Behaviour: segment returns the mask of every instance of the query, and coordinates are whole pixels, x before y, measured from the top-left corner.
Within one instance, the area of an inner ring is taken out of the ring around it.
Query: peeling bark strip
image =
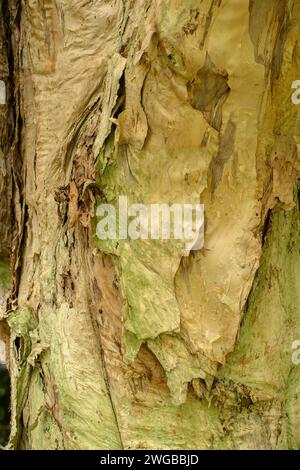
[[[0,22],[0,79],[6,83],[6,103],[0,105],[0,133],[1,257],[11,254],[12,284],[10,298],[2,313],[10,330],[10,358],[12,413],[10,449],[300,449],[299,421],[300,369],[292,363],[292,343],[300,338],[299,265],[299,201],[296,187],[299,176],[300,108],[291,102],[291,86],[299,77],[300,0],[134,0],[9,1],[0,0],[2,15]],[[205,248],[183,260],[181,241],[123,240],[98,240],[95,234],[95,205],[101,202],[114,203],[123,194],[129,203],[204,204],[206,217]]]

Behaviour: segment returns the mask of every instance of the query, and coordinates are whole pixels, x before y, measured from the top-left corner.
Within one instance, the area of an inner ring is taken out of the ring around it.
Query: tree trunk
[[[1,80],[6,84],[6,102],[0,106],[1,267],[2,324],[9,326],[10,349],[6,353],[12,384],[10,449],[300,449],[300,369],[292,359],[293,345],[300,339],[299,256],[299,145],[300,107],[292,102],[293,84],[300,76],[300,0],[94,0],[87,2],[80,0],[1,0]],[[96,235],[95,208],[102,202],[116,203],[121,194],[131,203],[203,203],[205,208],[205,247],[184,254],[179,240],[99,240]],[[6,294],[8,274],[7,255],[11,258],[11,290]],[[3,325],[2,337],[9,338]]]

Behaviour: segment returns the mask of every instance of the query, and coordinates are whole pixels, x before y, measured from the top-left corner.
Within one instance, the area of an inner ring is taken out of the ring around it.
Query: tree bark
[[[9,363],[12,391],[10,449],[300,449],[300,369],[292,362],[293,342],[300,339],[299,258],[299,141],[300,107],[291,102],[292,84],[299,77],[300,0],[113,0],[42,0],[1,0],[1,78],[6,84],[7,102],[0,106],[1,212],[1,259],[11,258],[11,283],[9,296],[2,289],[2,323],[9,326]],[[181,243],[173,239],[164,244],[153,240],[99,240],[96,236],[95,207],[101,202],[115,203],[122,194],[131,202],[205,204],[205,248],[183,256]]]

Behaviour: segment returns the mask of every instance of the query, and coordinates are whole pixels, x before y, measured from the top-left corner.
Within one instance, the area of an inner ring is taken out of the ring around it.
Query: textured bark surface
[[[12,387],[12,415],[10,447],[32,449],[278,449],[300,449],[300,368],[292,364],[292,343],[300,338],[299,247],[299,201],[298,196],[300,107],[291,104],[292,83],[299,78],[300,0],[91,0],[29,0],[25,2],[0,0],[1,79],[7,84],[7,103],[0,106],[1,282],[1,317],[10,330],[10,367]],[[116,202],[120,195],[126,195],[131,203],[203,203],[205,207],[205,247],[184,257],[180,241],[127,240],[101,241],[95,236],[97,202]],[[8,299],[5,295],[9,278],[6,258],[11,252],[11,291]]]

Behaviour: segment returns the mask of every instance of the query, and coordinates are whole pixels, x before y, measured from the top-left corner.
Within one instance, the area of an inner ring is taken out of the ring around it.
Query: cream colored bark
[[[11,336],[12,418],[11,447],[33,449],[138,449],[285,449],[300,447],[299,368],[292,363],[292,343],[300,337],[299,278],[299,207],[297,181],[299,174],[299,109],[291,102],[292,83],[299,78],[300,0],[111,0],[51,0],[8,3],[2,0],[2,8],[10,17],[9,34],[15,70],[3,78],[14,82],[15,105],[15,142],[10,144],[13,185],[9,198],[13,201],[12,291],[6,314]],[[95,205],[103,201],[114,203],[120,195],[126,195],[131,203],[204,203],[206,220],[205,247],[183,258],[181,241],[99,241],[95,235]]]

